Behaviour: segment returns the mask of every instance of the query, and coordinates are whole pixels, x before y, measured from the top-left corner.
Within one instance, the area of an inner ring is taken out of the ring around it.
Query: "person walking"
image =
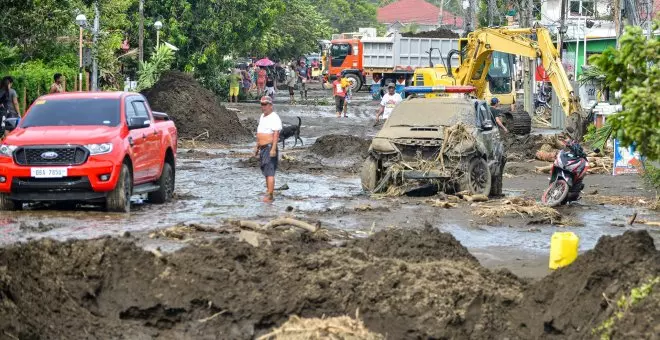
[[[346,94],[344,103],[343,114],[345,118],[347,117],[348,107],[351,102],[353,93],[352,92],[352,88],[354,85],[354,81],[352,78],[347,80],[346,84],[343,84],[343,80],[345,80],[348,78],[343,78],[342,81],[342,85],[344,86]]]
[[[265,86],[265,95],[270,97],[270,98],[274,100],[274,98],[276,91],[274,76],[270,75],[267,78]]]
[[[249,91],[251,87],[251,78],[247,69],[247,67],[241,69],[241,76],[242,80],[241,85],[243,92],[247,99],[249,96]]]
[[[259,158],[261,171],[266,180],[267,193],[263,200],[264,202],[269,203],[274,200],[275,175],[278,164],[278,143],[280,131],[282,130],[282,122],[278,114],[274,112],[272,98],[268,96],[263,96],[260,101],[262,113],[260,117],[257,129],[256,139],[255,156]]]
[[[290,104],[294,104],[295,102],[295,87],[297,82],[297,78],[295,69],[293,63],[288,65],[287,64],[286,84],[289,92],[290,100]]]
[[[498,108],[499,104],[499,99],[495,97],[491,99],[490,104],[490,109],[493,116],[495,120],[495,122],[498,126],[504,133],[508,133],[508,129],[504,126],[502,121],[501,118],[501,110]]]
[[[251,82],[251,91],[257,88],[257,80],[258,72],[259,68],[255,65],[253,63],[250,67],[249,71]]]
[[[50,87],[49,93],[51,94],[56,93],[62,93],[64,92],[63,81],[63,76],[59,73],[55,73],[53,77],[54,81]]]
[[[239,96],[241,80],[242,80],[240,73],[236,70],[234,70],[230,76],[229,100],[229,102],[238,102],[238,96]]]
[[[307,69],[304,62],[300,62],[297,70],[298,74],[299,83],[300,89],[301,100],[307,100],[307,88],[306,84],[308,80]],[[303,97],[304,94],[304,99]]]
[[[396,106],[403,101],[401,95],[395,92],[396,87],[394,83],[389,83],[387,87],[387,93],[382,97],[374,126],[378,124],[382,115],[384,120],[387,120]]]
[[[335,101],[336,110],[336,114],[337,118],[340,118],[342,113],[344,110],[344,106],[346,94],[346,89],[343,84],[341,75],[340,73],[332,84],[333,86],[333,94]]]
[[[4,137],[4,121],[8,118],[21,118],[19,103],[18,105],[18,97],[16,91],[12,88],[14,81],[12,77],[6,75],[0,82],[0,123],[2,128],[0,131],[0,137]]]
[[[257,73],[257,94],[258,96],[262,96],[264,95],[265,85],[267,78],[267,72],[265,68],[261,67],[259,67],[259,69]]]

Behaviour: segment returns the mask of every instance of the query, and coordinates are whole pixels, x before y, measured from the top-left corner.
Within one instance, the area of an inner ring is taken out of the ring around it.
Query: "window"
[[[148,112],[145,103],[142,101],[135,101],[134,100],[133,105],[135,109],[136,117],[145,118],[149,118]]]
[[[571,16],[595,16],[595,0],[571,0],[569,4],[569,12]]]
[[[125,104],[126,120],[128,121],[136,116],[136,113],[134,108],[132,104],[132,100],[130,99],[126,99]]]
[[[506,53],[498,52],[493,52],[490,67],[487,78],[489,82],[489,86],[491,93],[496,94],[512,93],[512,69],[514,56]]]
[[[120,102],[118,99],[98,98],[93,98],[87,99],[78,98],[74,99],[49,99],[37,100],[31,107],[27,115],[22,121],[21,128],[45,126],[117,126],[120,121]]]
[[[351,54],[351,46],[348,44],[333,44],[331,47],[331,67],[340,67],[343,63],[347,55]]]

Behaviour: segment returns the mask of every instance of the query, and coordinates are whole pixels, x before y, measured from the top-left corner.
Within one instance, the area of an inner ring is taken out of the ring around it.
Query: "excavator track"
[[[503,117],[505,118],[503,122],[505,126],[510,132],[516,135],[526,135],[531,132],[532,122],[531,116],[525,111],[519,110],[515,111],[511,111],[503,113]]]

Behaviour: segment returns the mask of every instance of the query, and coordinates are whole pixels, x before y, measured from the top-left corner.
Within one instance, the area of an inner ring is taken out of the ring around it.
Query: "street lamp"
[[[78,14],[75,19],[76,23],[79,27],[79,75],[78,79],[79,85],[79,91],[82,91],[82,81],[83,59],[83,28],[87,23],[87,17],[83,14]]]
[[[154,28],[156,29],[157,33],[157,42],[156,47],[158,50],[159,46],[159,38],[160,30],[162,29],[163,25],[161,21],[156,21],[154,24]]]

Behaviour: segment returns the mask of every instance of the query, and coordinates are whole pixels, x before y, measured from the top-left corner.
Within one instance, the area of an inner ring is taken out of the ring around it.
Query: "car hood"
[[[419,138],[424,139],[434,139],[443,137],[444,130],[444,126],[391,126],[386,128],[381,129],[375,137],[377,138],[396,139],[402,138],[411,139]]]
[[[80,145],[109,142],[119,134],[119,127],[91,126],[49,126],[47,127],[39,127],[19,128],[6,137],[4,143],[7,144],[20,146],[27,145],[54,145],[73,144]]]

